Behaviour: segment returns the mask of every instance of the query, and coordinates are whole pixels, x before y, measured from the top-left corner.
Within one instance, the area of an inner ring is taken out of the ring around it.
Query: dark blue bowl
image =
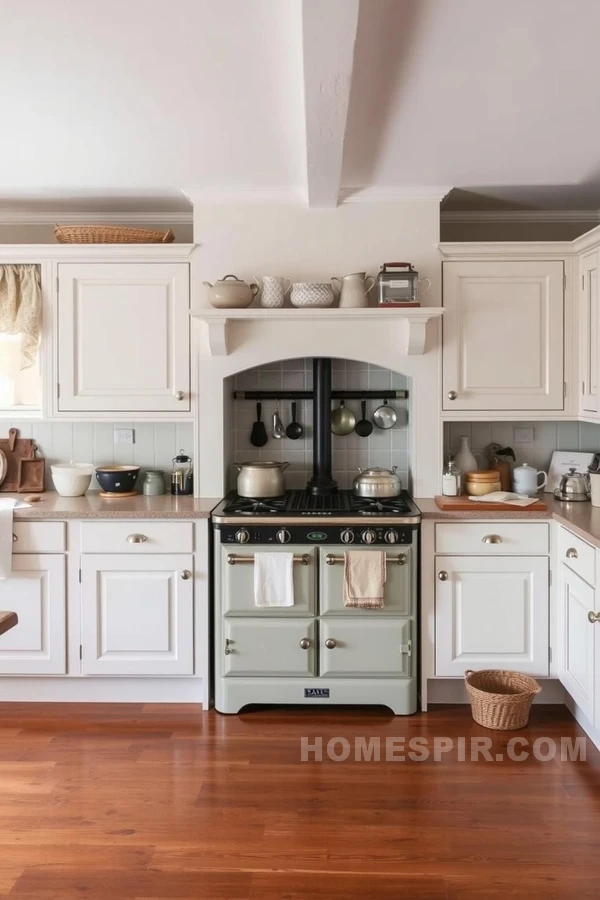
[[[104,466],[96,468],[96,478],[101,487],[104,492],[113,493],[124,493],[133,491],[139,474],[140,466],[122,465],[114,465],[112,466]]]

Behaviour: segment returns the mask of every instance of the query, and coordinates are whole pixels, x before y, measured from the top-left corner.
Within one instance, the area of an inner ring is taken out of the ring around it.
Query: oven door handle
[[[400,554],[396,556],[390,556],[386,555],[385,559],[386,565],[391,565],[393,564],[402,566],[406,564],[407,560],[407,556],[404,554]],[[343,564],[345,561],[345,556],[336,556],[332,554],[327,554],[325,557],[325,561],[327,565]]]
[[[227,554],[227,562],[229,565],[244,564],[254,564],[255,559],[254,555],[244,556],[233,554]],[[297,555],[293,555],[293,563],[308,566],[310,563],[310,554]]]

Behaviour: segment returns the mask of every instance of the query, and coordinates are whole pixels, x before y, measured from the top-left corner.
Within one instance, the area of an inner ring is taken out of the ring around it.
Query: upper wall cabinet
[[[123,412],[190,413],[190,372],[189,265],[185,263],[124,263],[72,264],[58,264],[58,412]]]
[[[562,261],[492,261],[443,262],[443,411],[481,410],[486,411],[534,411],[562,410],[564,406],[564,265]]]
[[[599,300],[599,290],[598,279],[600,259],[600,250],[596,248],[580,256],[580,276],[581,294],[580,317],[580,344],[581,376],[581,395],[580,408],[582,416],[595,418],[600,412],[600,406],[598,386],[599,330],[600,325],[598,312]]]

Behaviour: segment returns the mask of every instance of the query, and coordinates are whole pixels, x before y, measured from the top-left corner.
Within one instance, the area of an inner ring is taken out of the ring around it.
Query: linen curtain
[[[0,332],[21,335],[21,370],[35,364],[40,335],[42,299],[40,270],[37,265],[7,265],[0,265]]]

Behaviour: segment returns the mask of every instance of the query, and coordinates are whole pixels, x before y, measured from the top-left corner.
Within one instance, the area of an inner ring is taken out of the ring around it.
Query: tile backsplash
[[[262,417],[269,435],[269,442],[262,448],[255,448],[250,444],[249,437],[256,414],[256,402],[249,400],[235,400],[233,412],[233,458],[238,461],[261,460],[285,460],[291,462],[286,474],[286,484],[292,488],[303,488],[312,474],[313,458],[312,435],[312,401],[298,402],[297,416],[304,429],[303,437],[295,441],[286,438],[279,440],[272,438],[272,417],[278,407],[275,401],[263,402]],[[370,437],[362,439],[354,432],[344,437],[332,436],[333,475],[341,488],[350,488],[358,467],[377,466],[389,468],[396,464],[404,486],[410,490],[410,468],[408,426],[382,430],[375,427]],[[295,359],[267,365],[238,373],[234,379],[233,390],[312,390],[312,359]],[[389,370],[359,362],[334,359],[332,363],[332,386],[334,390],[370,390],[409,389],[408,378]],[[291,400],[279,402],[279,411],[285,428],[291,420]],[[347,406],[360,419],[360,400],[347,401]],[[383,401],[369,400],[367,404],[367,418],[371,418],[373,412]],[[408,406],[408,400],[394,400],[389,402],[396,410]],[[232,486],[236,476],[232,473]]]
[[[471,450],[482,468],[486,467],[487,463],[484,453],[485,447],[491,442],[513,447],[518,465],[524,462],[548,472],[552,454],[556,450],[589,451],[600,451],[600,425],[575,422],[517,422],[473,422],[469,423],[459,422],[444,423],[444,454],[459,452],[461,435],[468,435]],[[516,442],[516,429],[528,429],[532,431],[533,441]]]
[[[8,428],[16,427],[21,437],[34,439],[38,446],[38,454],[46,458],[46,489],[53,489],[50,465],[59,462],[90,462],[95,465],[110,464],[136,464],[144,468],[158,468],[168,472],[172,467],[172,459],[182,447],[193,458],[193,427],[191,423],[110,422],[92,423],[15,421],[3,423],[3,433],[8,434]],[[115,444],[115,430],[117,429],[134,429],[134,444]],[[99,486],[93,477],[89,490],[99,490]]]

